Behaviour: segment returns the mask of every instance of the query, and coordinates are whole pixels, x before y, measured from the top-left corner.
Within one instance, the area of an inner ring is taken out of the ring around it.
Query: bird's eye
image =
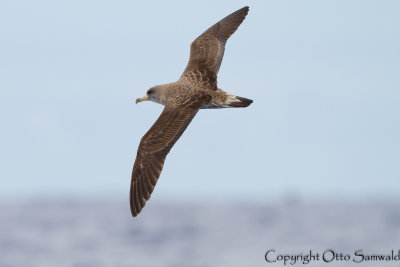
[[[154,90],[150,89],[147,91],[147,95],[149,95],[153,93],[153,91]]]

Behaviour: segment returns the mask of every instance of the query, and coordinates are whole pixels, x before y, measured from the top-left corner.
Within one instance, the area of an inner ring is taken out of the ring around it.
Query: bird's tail
[[[248,107],[253,101],[253,100],[242,97],[230,95],[227,99],[224,105],[224,106],[229,107]]]

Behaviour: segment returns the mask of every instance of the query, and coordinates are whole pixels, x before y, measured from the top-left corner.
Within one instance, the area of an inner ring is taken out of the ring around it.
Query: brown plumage
[[[163,85],[159,85],[149,89],[144,97],[137,99],[136,103],[148,100],[162,104],[165,108],[155,123],[143,137],[139,145],[132,173],[130,193],[130,205],[132,216],[137,216],[150,198],[162,170],[166,156],[200,109],[234,107],[248,107],[253,100],[228,94],[217,87],[217,76],[222,60],[227,39],[234,33],[247,15],[249,8],[244,7],[226,17],[212,26],[192,42],[189,61],[183,74],[177,82]]]

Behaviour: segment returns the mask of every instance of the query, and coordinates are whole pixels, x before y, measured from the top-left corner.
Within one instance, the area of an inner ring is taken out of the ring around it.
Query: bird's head
[[[146,94],[144,97],[136,99],[136,104],[137,104],[144,101],[151,101],[165,105],[166,98],[164,92],[164,87],[162,86],[156,86],[147,90]]]

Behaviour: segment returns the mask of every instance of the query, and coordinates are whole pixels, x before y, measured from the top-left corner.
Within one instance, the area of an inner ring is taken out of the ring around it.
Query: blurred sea
[[[172,266],[176,267],[191,266],[284,266],[283,262],[267,263],[263,257],[268,249],[275,249],[277,253],[292,254],[307,253],[310,249],[314,252],[322,252],[328,249],[353,255],[355,250],[361,249],[366,253],[390,253],[391,249],[400,250],[400,204],[352,204],[283,202],[278,204],[260,205],[191,204],[179,205],[164,205],[149,203],[137,219],[131,219],[128,202],[101,201],[33,201],[20,203],[0,203],[0,267],[18,266],[65,267],[139,266],[144,267]],[[349,261],[334,261],[330,263],[319,262],[309,262],[308,266],[400,266],[400,262],[364,262],[359,264]],[[296,266],[304,266],[299,261]]]

